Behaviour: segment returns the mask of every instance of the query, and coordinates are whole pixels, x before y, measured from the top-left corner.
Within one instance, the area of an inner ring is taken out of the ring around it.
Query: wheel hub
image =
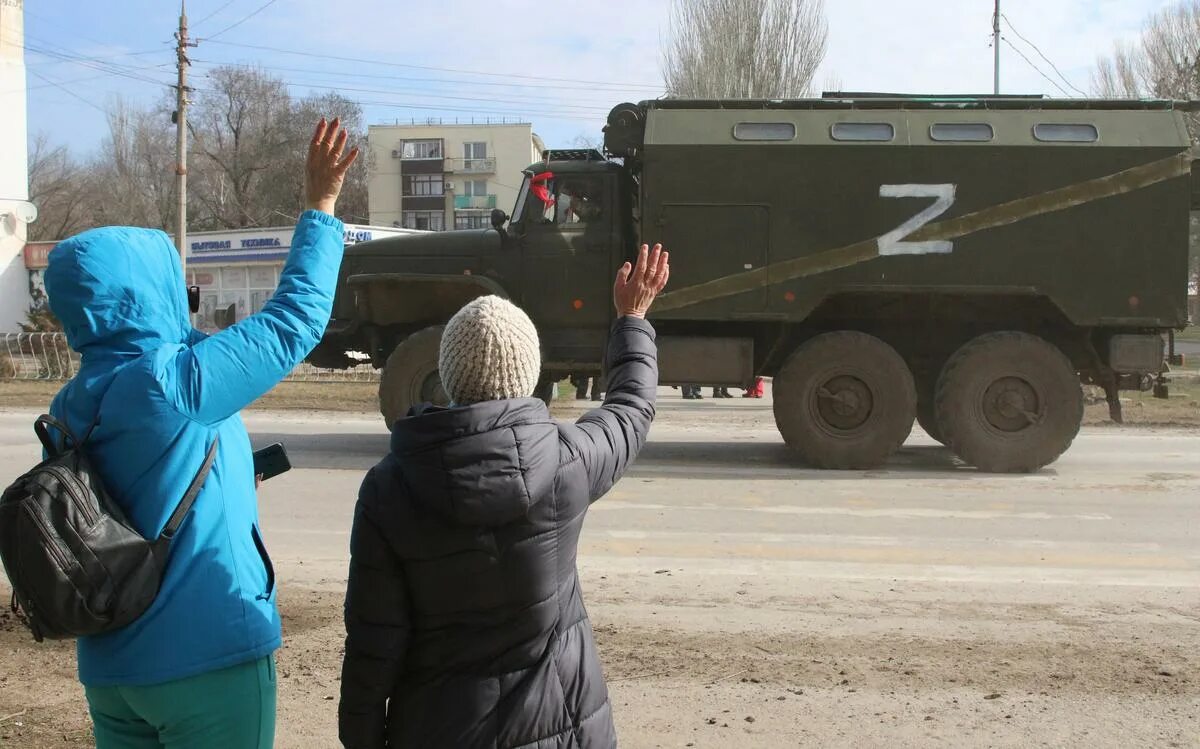
[[[449,404],[449,397],[445,391],[441,381],[439,372],[435,369],[424,378],[420,390],[420,397],[417,402],[420,403],[429,403],[439,406],[444,406]]]
[[[850,375],[839,375],[829,380],[817,390],[817,413],[826,424],[836,429],[847,431],[861,427],[868,419],[873,409],[873,398],[870,388],[862,380]]]
[[[997,430],[1008,432],[1017,432],[1041,422],[1040,400],[1036,391],[1027,381],[1018,377],[1005,377],[997,380],[988,387],[983,396],[983,414],[988,423]]]

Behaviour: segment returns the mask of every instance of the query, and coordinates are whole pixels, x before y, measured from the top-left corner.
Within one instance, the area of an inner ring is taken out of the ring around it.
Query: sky
[[[669,0],[492,0],[488,3],[449,0],[427,3],[366,0],[186,0],[192,36],[200,41],[192,51],[191,84],[203,88],[207,72],[219,64],[257,65],[287,80],[296,95],[336,90],[363,103],[367,123],[438,119],[529,121],[550,147],[573,145],[580,136],[599,142],[605,117],[614,104],[661,96],[660,48],[667,29]],[[171,95],[175,74],[173,33],[178,24],[179,0],[25,0],[29,132],[84,155],[97,147],[107,131],[103,110],[118,97],[144,105]],[[830,39],[827,55],[813,85],[818,89],[920,93],[990,93],[992,88],[991,0],[825,0]],[[1109,53],[1116,41],[1134,41],[1147,16],[1171,4],[1170,0],[1001,0],[1005,20],[1001,68],[1002,92],[1064,96],[1090,92],[1090,71],[1098,55]]]

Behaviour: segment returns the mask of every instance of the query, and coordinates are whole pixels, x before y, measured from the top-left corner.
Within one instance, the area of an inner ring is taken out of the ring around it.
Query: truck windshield
[[[519,223],[522,219],[530,188],[530,176],[526,175],[519,190],[513,210],[511,219],[511,223]]]

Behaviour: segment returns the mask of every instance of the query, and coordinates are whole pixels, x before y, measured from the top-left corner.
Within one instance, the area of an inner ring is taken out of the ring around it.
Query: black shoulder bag
[[[0,497],[0,557],[13,589],[12,608],[37,641],[95,635],[119,629],[137,619],[155,599],[164,574],[169,546],[202,488],[215,458],[219,440],[214,439],[203,463],[157,539],[147,540],[132,527],[121,509],[107,493],[84,450],[95,424],[80,442],[64,424],[45,414],[37,419],[33,428],[49,457],[9,486]],[[65,435],[61,446],[50,436],[50,427]]]

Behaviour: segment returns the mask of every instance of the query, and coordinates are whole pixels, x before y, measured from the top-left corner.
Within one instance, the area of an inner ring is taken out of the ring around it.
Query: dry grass
[[[312,383],[288,382],[280,384],[250,407],[256,410],[285,410],[363,413],[378,414],[377,383]],[[20,408],[47,410],[51,400],[61,387],[63,383],[52,382],[0,381],[0,408]]]
[[[1155,398],[1149,393],[1122,392],[1123,415],[1126,426],[1159,426],[1200,427],[1200,374],[1174,377],[1170,385],[1170,398],[1165,400]],[[1084,424],[1091,425],[1111,424],[1107,405],[1102,401],[1086,407]]]

